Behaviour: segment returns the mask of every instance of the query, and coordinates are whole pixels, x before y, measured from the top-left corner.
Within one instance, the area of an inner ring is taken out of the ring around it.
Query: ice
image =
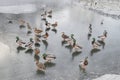
[[[95,80],[120,80],[120,75],[110,74],[106,74],[96,79],[92,79]]]
[[[10,52],[10,48],[5,44],[0,42],[0,61],[4,61],[2,60],[5,59],[7,53],[8,54]]]
[[[36,5],[32,4],[25,4],[23,5],[18,5],[4,6],[0,6],[0,13],[11,13],[15,14],[26,13],[31,13],[36,11],[37,10]]]

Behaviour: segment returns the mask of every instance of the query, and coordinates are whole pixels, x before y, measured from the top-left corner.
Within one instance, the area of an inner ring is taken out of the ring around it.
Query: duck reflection
[[[46,62],[43,64],[47,67],[45,68],[49,67],[53,67],[57,64],[55,63],[50,62]]]
[[[40,70],[38,70],[35,72],[39,75],[40,74],[41,75],[45,75],[45,72]]]
[[[71,45],[67,45],[64,47],[70,50],[70,52],[72,52],[73,46]]]
[[[72,58],[74,61],[74,57],[75,57],[81,54],[83,52],[81,51],[76,51],[72,53]]]
[[[43,44],[45,45],[45,49],[47,49],[48,45],[48,42],[46,40],[42,40]]]
[[[19,46],[17,48],[17,53],[21,53],[19,52],[22,51],[26,49],[25,47]]]
[[[28,53],[32,55],[33,54],[33,50],[34,49],[30,48],[26,50],[25,53]]]
[[[52,31],[56,33],[57,33],[57,29],[53,28],[55,29],[50,30]]]
[[[100,52],[100,49],[95,48],[90,51],[91,55],[92,57],[94,53]]]
[[[64,41],[61,41],[62,46],[68,43],[66,42],[68,41],[62,40]]]
[[[99,40],[97,41],[101,44],[102,48],[103,50],[105,46],[105,42],[101,40]]]

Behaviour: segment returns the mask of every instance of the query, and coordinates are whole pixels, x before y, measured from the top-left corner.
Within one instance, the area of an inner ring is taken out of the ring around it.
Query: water
[[[24,51],[17,53],[16,48],[17,46],[15,42],[15,38],[16,36],[20,36],[23,40],[28,41],[31,36],[30,37],[26,36],[26,30],[20,30],[19,28],[19,24],[17,20],[21,18],[29,22],[33,26],[31,27],[35,27],[35,26],[44,28],[44,26],[40,26],[39,22],[41,18],[38,18],[40,11],[36,12],[27,14],[0,14],[0,42],[1,42],[9,46],[10,50],[8,54],[6,53],[4,58],[2,58],[2,62],[0,62],[0,79],[3,80],[39,80],[37,79],[44,80],[90,80],[99,76],[106,74],[120,74],[119,69],[120,71],[120,61],[119,63],[120,57],[120,53],[119,55],[120,50],[119,47],[120,43],[119,32],[120,28],[120,24],[119,20],[115,20],[109,17],[103,16],[84,9],[77,7],[65,7],[67,8],[59,9],[53,8],[53,18],[48,20],[53,23],[53,22],[58,21],[58,25],[57,30],[58,30],[57,34],[51,31],[49,33],[48,43],[48,47],[46,51],[45,49],[45,45],[41,43],[41,47],[40,48],[41,52],[39,56],[41,56],[45,52],[51,53],[56,55],[57,59],[55,60],[53,65],[47,67],[45,74],[40,73],[36,71],[36,68],[34,60],[34,54],[25,54]],[[68,49],[61,45],[62,38],[61,37],[61,33],[64,32],[68,35],[69,35],[73,33],[74,34],[78,44],[82,46],[83,47],[82,52],[83,53],[76,55],[78,56],[72,56],[72,55]],[[106,40],[105,41],[105,47],[103,50],[101,47],[101,51],[92,55],[91,54],[90,52],[92,48],[91,43],[92,37],[94,37],[96,38],[103,33],[104,29],[108,31],[108,36]],[[85,73],[80,71],[79,66],[78,67],[80,60],[82,60],[87,56],[88,56],[89,64],[87,68]],[[93,31],[92,36],[89,40],[87,39],[88,27],[91,22],[93,29]],[[8,24],[8,18],[12,19],[13,20],[13,24]],[[100,24],[102,20],[104,20],[104,24],[102,25]],[[44,63],[44,61],[41,57],[40,61]]]

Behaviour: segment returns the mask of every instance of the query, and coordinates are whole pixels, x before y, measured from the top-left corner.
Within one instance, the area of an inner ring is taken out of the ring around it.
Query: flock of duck
[[[22,29],[26,29],[28,31],[26,32],[27,36],[28,36],[32,34],[34,34],[34,36],[28,40],[30,41],[28,42],[26,42],[21,39],[17,36],[16,37],[16,42],[18,46],[17,48],[18,54],[21,51],[25,50],[25,53],[32,53],[30,54],[34,53],[34,57],[37,69],[38,70],[45,72],[46,68],[45,64],[48,63],[52,63],[56,58],[57,57],[53,54],[43,53],[45,54],[40,54],[40,49],[41,43],[42,41],[45,46],[46,49],[48,45],[48,44],[47,40],[49,36],[49,32],[50,30],[56,33],[57,33],[57,31],[56,27],[58,26],[58,22],[56,20],[56,22],[52,24],[53,23],[49,23],[48,18],[52,19],[52,12],[53,14],[52,10],[48,10],[50,11],[44,11],[42,15],[41,13],[41,19],[44,23],[45,27],[45,30],[44,30],[40,28],[32,28],[29,23],[23,20],[19,20],[20,24],[19,28],[22,30]],[[62,40],[62,46],[66,46],[64,47],[70,49],[70,52],[72,52],[72,54],[81,53],[82,51],[83,46],[82,48],[82,46],[78,45],[76,39],[74,38],[74,34],[72,34],[69,36],[64,33],[66,32],[62,32],[61,36]],[[97,42],[95,38],[92,38],[91,44],[93,48],[91,51],[91,53],[99,51],[101,49],[98,47],[103,46],[103,49],[105,44],[105,40],[107,37],[107,32],[105,29],[103,33],[100,37],[99,35],[98,38]],[[85,57],[85,59],[81,61],[80,62],[79,67],[80,65],[81,70],[85,71],[86,67],[88,64],[88,57]],[[91,38],[92,34],[92,24],[89,24],[88,31],[88,41]],[[42,57],[44,61],[44,63],[40,62],[40,58],[41,59],[39,55],[42,55]],[[103,20],[101,23],[102,26],[103,22]]]

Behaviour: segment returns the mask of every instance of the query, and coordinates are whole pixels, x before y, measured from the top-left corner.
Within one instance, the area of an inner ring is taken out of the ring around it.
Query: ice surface
[[[92,79],[95,80],[120,80],[120,75],[111,74],[108,74],[104,75],[96,79]]]
[[[9,47],[5,44],[0,42],[0,62],[4,60],[3,59],[7,56],[5,55],[10,52],[10,51]]]

